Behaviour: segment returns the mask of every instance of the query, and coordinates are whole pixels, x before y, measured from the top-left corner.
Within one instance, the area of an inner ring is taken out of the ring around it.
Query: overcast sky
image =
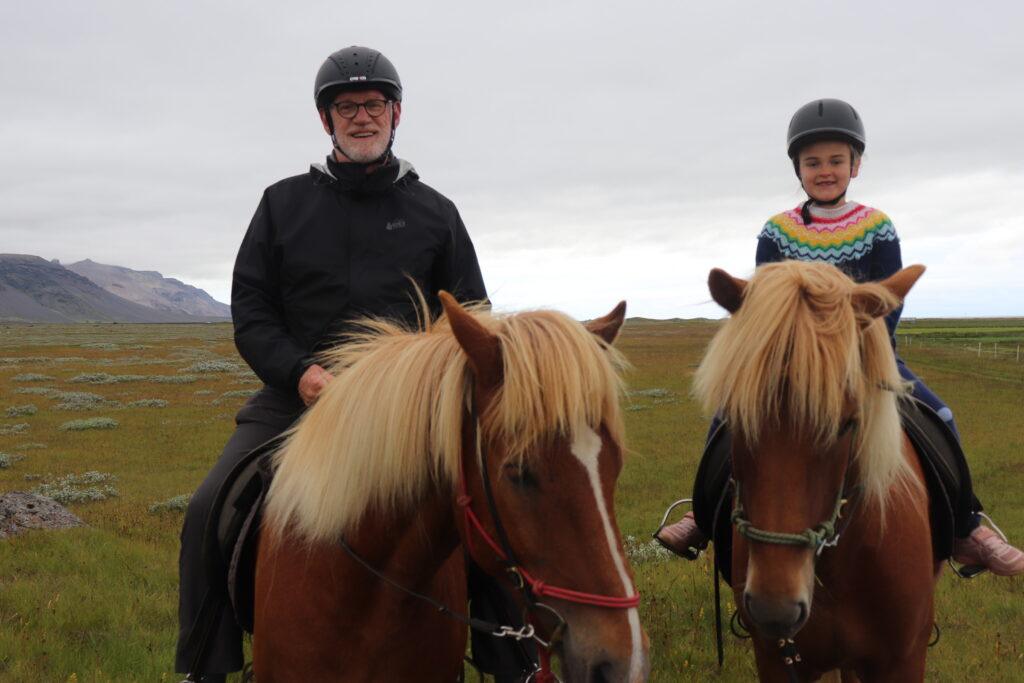
[[[797,205],[803,197],[785,153],[785,129],[794,110],[811,99],[836,96],[854,104],[867,125],[867,155],[848,197],[887,211],[901,236],[905,264],[924,263],[930,268],[908,299],[905,316],[1024,316],[1024,4],[1017,2],[701,2],[482,2],[395,0],[388,2],[41,1],[6,5],[0,36],[0,252],[32,254],[69,263],[86,258],[178,278],[228,302],[234,255],[264,187],[322,160],[330,148],[311,101],[314,75],[326,55],[349,44],[369,45],[383,51],[400,71],[406,93],[395,151],[415,166],[423,180],[455,201],[473,237],[492,299],[503,310],[554,306],[580,318],[599,316],[626,298],[630,315],[658,318],[721,317],[706,291],[707,272],[716,265],[743,277],[752,271],[757,232],[769,216]]]

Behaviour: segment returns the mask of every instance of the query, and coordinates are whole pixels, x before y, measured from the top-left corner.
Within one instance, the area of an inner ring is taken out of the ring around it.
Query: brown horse
[[[844,681],[923,681],[927,646],[933,630],[933,593],[940,566],[933,560],[926,494],[920,464],[900,426],[897,397],[905,391],[882,317],[897,307],[925,268],[912,266],[879,283],[856,284],[836,268],[823,263],[788,261],[759,267],[748,283],[715,269],[708,281],[713,299],[733,314],[711,343],[697,374],[696,389],[707,410],[719,409],[732,430],[732,474],[734,486],[732,578],[737,607],[752,636],[761,681],[817,680],[827,671],[841,669]]]
[[[522,580],[521,596],[538,639],[560,655],[565,682],[643,682],[648,674],[647,640],[639,624],[636,593],[615,520],[612,497],[622,463],[621,356],[610,346],[624,319],[625,304],[585,327],[561,314],[548,311],[499,316],[483,310],[467,311],[442,292],[445,317],[416,333],[379,321],[366,321],[367,333],[344,345],[330,360],[335,378],[291,432],[275,459],[277,470],[268,498],[257,563],[253,651],[255,676],[260,683],[287,681],[456,681],[461,673],[468,629],[456,616],[467,612],[464,548],[487,573],[508,585],[510,577]]]

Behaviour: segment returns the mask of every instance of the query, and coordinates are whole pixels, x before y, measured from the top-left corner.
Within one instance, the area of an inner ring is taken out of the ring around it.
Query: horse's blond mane
[[[370,510],[386,513],[419,500],[430,487],[450,487],[458,476],[463,415],[471,397],[472,375],[467,359],[444,318],[418,333],[380,319],[363,321],[363,331],[325,358],[335,378],[293,428],[275,455],[277,471],[268,495],[266,521],[278,530],[289,526],[312,542],[345,535]],[[481,418],[482,437],[504,443],[510,458],[535,458],[537,445],[558,435],[572,440],[577,430],[605,425],[617,442],[622,440],[622,421],[619,403],[622,387],[618,370],[625,364],[621,356],[574,320],[554,311],[536,311],[504,316],[477,309],[472,315],[501,341],[505,380],[489,410]]]
[[[855,311],[852,304],[854,291],[868,291],[894,307],[899,303],[895,296],[878,284],[856,284],[832,265],[814,262],[785,261],[759,267],[746,286],[742,304],[713,339],[696,374],[695,390],[706,411],[720,410],[737,432],[751,442],[766,428],[777,425],[781,415],[787,415],[793,423],[805,427],[820,445],[833,444],[844,418],[848,400],[854,400],[861,420],[854,452],[867,498],[883,508],[893,486],[914,486],[913,472],[902,455],[900,422],[897,406],[898,394],[905,391],[883,320]]]

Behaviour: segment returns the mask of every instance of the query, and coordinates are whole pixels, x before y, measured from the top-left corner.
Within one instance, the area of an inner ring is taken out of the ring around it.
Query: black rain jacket
[[[419,180],[410,163],[394,159],[368,176],[358,164],[340,164],[328,158],[327,166],[313,165],[308,173],[285,179],[266,189],[240,247],[234,269],[231,303],[236,345],[242,357],[266,385],[295,397],[300,376],[315,360],[315,354],[338,342],[354,319],[370,315],[417,323],[416,299],[410,277],[424,293],[433,315],[440,310],[437,291],[445,289],[461,301],[486,301],[486,293],[473,245],[454,203]]]

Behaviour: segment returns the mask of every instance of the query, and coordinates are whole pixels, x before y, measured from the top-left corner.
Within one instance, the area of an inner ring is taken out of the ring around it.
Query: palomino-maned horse
[[[738,611],[751,631],[761,681],[816,680],[829,670],[841,669],[844,681],[920,681],[924,679],[926,651],[933,629],[933,593],[939,570],[932,553],[927,497],[921,467],[901,427],[896,403],[904,388],[882,317],[897,307],[925,268],[912,266],[879,283],[856,284],[835,267],[824,263],[789,261],[761,266],[747,283],[716,268],[708,277],[712,298],[732,314],[710,344],[696,377],[696,391],[707,410],[720,410],[732,432],[731,468],[734,489],[732,582]]]
[[[442,291],[445,317],[414,333],[382,321],[367,321],[367,332],[342,346],[330,360],[336,377],[296,425],[275,457],[277,469],[269,494],[257,561],[253,650],[255,678],[262,683],[285,681],[457,681],[462,669],[468,628],[454,616],[466,613],[465,548],[484,571],[508,585],[511,577],[521,582],[522,601],[539,610],[528,612],[529,627],[561,656],[563,681],[588,683],[639,682],[648,677],[647,639],[639,624],[636,592],[614,516],[613,494],[622,463],[621,357],[610,345],[624,321],[625,303],[586,327],[557,312],[541,311],[504,316],[464,309]]]

